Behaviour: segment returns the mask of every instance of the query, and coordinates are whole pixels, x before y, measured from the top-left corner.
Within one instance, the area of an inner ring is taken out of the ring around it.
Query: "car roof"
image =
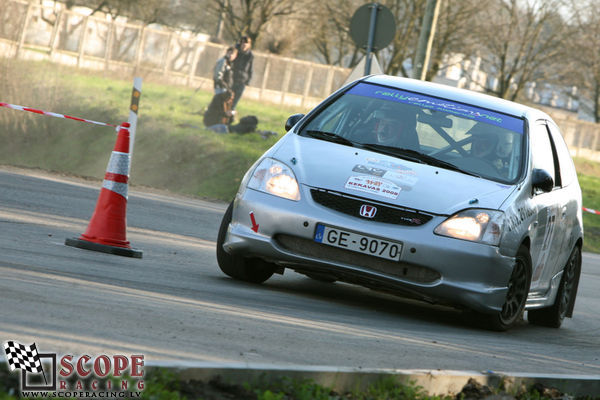
[[[363,82],[378,84],[416,92],[481,107],[519,117],[524,117],[531,121],[538,119],[545,119],[552,120],[550,116],[540,110],[518,103],[496,97],[473,91],[436,83],[401,77],[385,75],[373,75],[363,78]]]

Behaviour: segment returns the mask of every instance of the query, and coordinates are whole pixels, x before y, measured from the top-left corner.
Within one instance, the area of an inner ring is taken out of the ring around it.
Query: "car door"
[[[559,165],[561,180],[561,188],[557,192],[558,212],[558,222],[562,230],[562,241],[560,250],[557,256],[557,264],[552,276],[559,272],[566,263],[576,239],[578,219],[579,205],[577,193],[579,189],[577,182],[576,170],[567,146],[561,134],[559,129],[552,121],[548,121],[547,126],[557,154],[557,160]]]
[[[554,188],[549,192],[544,192],[538,189],[534,190],[532,196],[532,201],[536,214],[536,220],[533,225],[531,233],[532,279],[531,288],[533,292],[543,293],[550,288],[550,279],[556,269],[558,262],[557,257],[561,250],[564,234],[564,229],[560,223],[560,211],[559,207],[561,186],[561,176],[556,151],[545,121],[540,120],[533,125],[530,135],[532,160],[534,169],[542,169],[549,173],[554,182]]]

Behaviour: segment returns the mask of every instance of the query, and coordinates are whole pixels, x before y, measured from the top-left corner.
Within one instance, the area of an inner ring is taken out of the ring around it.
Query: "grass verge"
[[[258,130],[274,131],[278,135],[263,139],[259,133],[218,135],[203,128],[202,111],[208,104],[212,94],[187,88],[148,83],[143,83],[142,93],[132,166],[132,184],[155,187],[208,199],[227,201],[232,198],[244,173],[255,160],[284,134],[284,123],[288,116],[301,110],[269,106],[251,100],[242,100],[238,107],[239,116],[256,115],[259,120]],[[30,167],[102,179],[115,138],[112,128],[0,108],[0,139],[6,144],[0,147],[0,164]],[[27,63],[4,59],[0,61],[0,101],[102,122],[119,123],[127,120],[132,82],[105,78],[46,63]]]
[[[402,383],[394,376],[383,378],[363,389],[357,389],[340,394],[331,388],[318,384],[311,380],[298,380],[286,378],[269,378],[266,374],[253,383],[234,383],[224,382],[218,375],[207,381],[195,380],[181,380],[174,371],[162,368],[151,368],[144,374],[144,385],[142,392],[135,392],[137,386],[132,382],[128,387],[133,396],[122,396],[127,393],[109,389],[114,395],[107,396],[105,389],[90,390],[92,381],[96,381],[97,388],[106,388],[105,378],[70,379],[67,387],[77,387],[77,381],[81,386],[75,393],[87,392],[102,397],[122,398],[126,397],[156,400],[178,400],[193,399],[216,400],[228,399],[245,400],[426,400],[501,399],[505,400],[580,399],[594,399],[591,394],[577,397],[562,392],[555,388],[545,386],[538,383],[528,387],[506,388],[503,380],[498,387],[484,386],[471,378],[458,394],[430,395],[421,387],[412,382]],[[17,400],[20,391],[18,372],[9,373],[6,363],[0,365],[0,400]],[[119,388],[122,378],[107,378],[113,381],[112,388]],[[41,397],[53,397],[53,394],[67,394],[72,392],[60,390]]]
[[[264,139],[257,133],[242,135],[234,134],[218,135],[203,128],[202,111],[209,103],[212,93],[181,87],[144,82],[143,86],[132,167],[132,184],[159,188],[182,194],[226,202],[233,197],[245,172],[255,160],[284,134],[284,123],[289,115],[307,110],[277,106],[243,99],[238,106],[239,116],[254,115],[259,119],[259,129],[277,132],[277,136]],[[104,176],[106,165],[115,140],[114,131],[110,128],[0,108],[0,164],[34,168],[100,179]],[[44,62],[24,62],[6,59],[0,59],[0,101],[46,110],[103,122],[119,123],[127,120],[132,82],[123,80],[102,78],[95,73],[88,73]],[[583,159],[575,159],[586,207],[600,210],[600,164]],[[584,212],[585,241],[583,250],[600,253],[600,216]]]
[[[583,211],[584,235],[584,243],[583,250],[586,251],[600,253],[600,215],[584,212]],[[596,210],[600,210],[600,178],[595,176],[580,174],[578,174],[579,181],[582,188],[584,206]]]

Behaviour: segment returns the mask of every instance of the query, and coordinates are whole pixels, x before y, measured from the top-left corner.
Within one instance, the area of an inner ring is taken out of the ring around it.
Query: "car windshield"
[[[322,110],[303,127],[300,134],[345,145],[355,146],[409,160],[433,165],[505,183],[514,183],[519,179],[522,169],[524,134],[524,120],[516,117],[471,105],[412,92],[366,83],[358,83]]]

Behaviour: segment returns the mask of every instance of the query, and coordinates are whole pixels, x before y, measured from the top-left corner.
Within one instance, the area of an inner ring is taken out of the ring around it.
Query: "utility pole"
[[[433,39],[435,35],[435,31],[441,0],[428,0],[427,2],[425,14],[423,20],[414,64],[412,77],[415,79],[425,80],[427,71]]]

